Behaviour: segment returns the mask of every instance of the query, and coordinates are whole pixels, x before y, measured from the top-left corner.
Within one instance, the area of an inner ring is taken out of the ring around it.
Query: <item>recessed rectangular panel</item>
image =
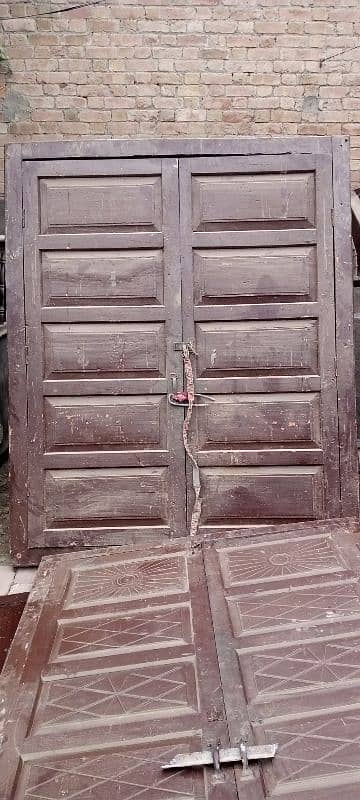
[[[181,554],[165,556],[161,553],[144,558],[114,557],[110,564],[102,564],[88,565],[83,569],[74,568],[71,572],[71,577],[66,605],[75,608],[103,602],[133,601],[155,596],[162,596],[187,592],[189,585],[186,558]]]
[[[49,251],[42,254],[42,264],[43,304],[47,306],[100,305],[124,305],[161,304],[163,300],[163,259],[162,252],[158,250],[120,251],[102,251]]]
[[[196,304],[226,304],[274,301],[315,301],[317,296],[316,277],[316,249],[309,247],[292,247],[264,248],[227,249],[203,249],[194,251],[194,288]]]
[[[267,719],[263,725],[258,726],[257,733],[265,740],[279,742],[279,748],[274,760],[264,772],[266,797],[283,797],[287,800],[297,800],[315,798],[322,800],[327,797],[353,800],[357,796],[360,779],[360,766],[356,756],[360,745],[360,710],[356,707],[319,715],[313,714],[306,719],[299,718]]]
[[[134,800],[134,794],[144,795],[148,800],[158,800],[163,797],[167,800],[205,800],[208,796],[203,770],[169,770],[165,778],[162,767],[176,756],[179,752],[186,753],[201,750],[203,744],[201,735],[184,738],[183,734],[178,736],[173,731],[171,736],[156,737],[155,742],[150,738],[143,740],[139,739],[131,746],[125,747],[118,744],[103,748],[100,735],[97,751],[87,748],[85,743],[78,751],[75,747],[61,753],[34,755],[31,759],[21,763],[17,778],[19,786],[13,800],[57,800],[67,795],[70,800]]]
[[[69,525],[76,527],[100,527],[104,525],[120,525],[126,523],[132,526],[152,524],[157,521],[165,524],[167,520],[167,470],[159,468],[145,469],[118,469],[53,470],[45,472],[45,497],[46,523],[49,528],[65,527]]]
[[[164,328],[163,324],[139,323],[120,324],[112,323],[48,324],[44,326],[45,378],[63,378],[67,376],[120,377],[158,377],[164,375],[165,346],[164,341]]]
[[[316,374],[318,370],[318,330],[316,320],[290,320],[247,322],[228,322],[198,323],[196,327],[196,340],[198,377],[226,377],[256,374],[261,375],[291,375],[304,373]]]
[[[50,658],[51,662],[75,660],[124,653],[135,653],[141,651],[157,650],[177,646],[183,646],[193,641],[189,605],[174,605],[123,614],[116,613],[100,614],[60,621]]]
[[[289,173],[280,174],[243,174],[197,175],[192,178],[192,215],[194,231],[219,230],[237,230],[255,228],[313,227],[315,222],[315,186],[314,173],[309,172],[299,173]]]
[[[103,725],[107,722],[138,723],[150,715],[154,718],[179,715],[197,710],[196,683],[194,667],[189,661],[172,661],[163,663],[159,660],[157,664],[135,664],[127,668],[110,669],[105,661],[96,671],[73,675],[70,666],[67,670],[68,675],[43,681],[41,687],[31,731],[37,733],[55,732],[59,728],[66,728],[68,732],[74,726],[79,726],[80,719],[82,728],[90,726]]]
[[[319,395],[312,393],[278,393],[280,394],[224,395],[214,395],[212,402],[207,403],[197,416],[198,440],[199,450],[213,451],[221,448],[225,450],[264,445],[268,448],[281,445],[319,447],[321,443],[321,428]]]
[[[229,598],[228,603],[234,634],[238,638],[244,635],[273,632],[277,631],[298,630],[300,625],[308,627],[321,624],[328,624],[350,620],[358,627],[360,616],[360,601],[357,580],[347,580],[343,576],[339,581],[320,580],[310,585],[297,587],[288,586],[276,591],[255,591],[244,592],[239,596]]]
[[[44,408],[46,440],[46,448],[48,452],[67,450],[113,450],[160,449],[166,446],[167,414],[166,398],[148,396],[122,397],[76,397],[46,398]]]
[[[285,580],[312,575],[344,571],[345,567],[339,551],[335,548],[331,537],[323,536],[310,536],[302,538],[279,539],[275,542],[263,542],[237,547],[222,548],[219,553],[220,566],[225,589],[249,584],[262,584],[267,582]]]
[[[349,637],[329,636],[307,637],[306,641],[296,640],[289,645],[266,648],[259,647],[259,650],[248,656],[246,650],[238,650],[238,656],[242,671],[247,695],[250,701],[261,702],[277,698],[289,693],[303,695],[304,691],[337,688],[342,685],[360,685],[360,637],[358,632]]]
[[[121,231],[160,231],[162,226],[161,180],[159,176],[119,176],[115,177],[72,177],[44,178],[40,180],[40,230],[43,234],[47,233]]]
[[[304,520],[321,517],[324,510],[323,487],[323,471],[321,467],[302,467],[240,467],[206,468],[201,471],[202,481],[203,502],[202,525],[212,525],[221,524],[240,525],[247,521],[264,521],[292,519]]]

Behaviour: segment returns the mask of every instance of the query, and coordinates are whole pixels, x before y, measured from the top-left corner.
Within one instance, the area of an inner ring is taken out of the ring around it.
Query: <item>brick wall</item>
[[[360,49],[350,50],[321,64],[321,59],[360,44],[360,0],[150,0],[105,0],[104,4],[48,16],[31,16],[81,1],[77,0],[29,0],[5,2],[0,2],[3,49],[6,59],[1,66],[2,115],[0,125],[0,146],[9,141],[50,138],[100,137],[203,136],[319,134],[351,134],[353,182],[360,186]]]

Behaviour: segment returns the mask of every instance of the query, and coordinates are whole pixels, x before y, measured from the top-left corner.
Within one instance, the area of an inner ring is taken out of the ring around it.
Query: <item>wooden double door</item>
[[[192,471],[183,444],[184,407],[169,403],[169,395],[185,387],[181,342],[193,344],[192,364],[198,396],[190,426],[190,444],[200,469],[202,508],[199,533],[223,533],[246,526],[333,517],[356,510],[355,484],[348,484],[347,507],[341,505],[341,481],[345,468],[352,470],[354,431],[352,382],[347,387],[347,437],[339,448],[335,290],[333,152],[275,152],[262,144],[259,155],[244,154],[133,157],[102,157],[102,142],[97,142],[97,157],[21,158],[23,217],[23,266],[9,278],[9,290],[16,302],[23,303],[26,356],[26,440],[16,440],[11,461],[14,479],[12,549],[19,562],[35,562],[46,549],[113,544],[187,535],[193,502]],[[19,340],[10,333],[10,355],[14,370]],[[343,307],[344,323],[351,327],[351,306]],[[20,454],[27,464],[19,470]],[[12,404],[14,422],[18,400]]]

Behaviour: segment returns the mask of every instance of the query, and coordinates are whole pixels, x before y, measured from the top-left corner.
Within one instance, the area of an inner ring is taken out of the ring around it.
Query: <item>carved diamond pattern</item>
[[[58,658],[64,658],[87,656],[91,653],[96,653],[114,651],[123,651],[129,649],[148,649],[152,647],[158,648],[176,644],[184,644],[190,640],[190,622],[188,609],[181,607],[180,608],[162,609],[156,612],[112,617],[96,617],[61,625],[59,633]]]
[[[270,728],[266,727],[268,741],[278,741],[279,749],[273,764],[274,776],[282,783],[301,781],[301,787],[306,789],[306,782],[328,776],[330,782],[333,774],[344,773],[348,775],[350,771],[356,771],[360,774],[359,747],[360,743],[360,715],[348,712],[331,717],[315,718],[275,724]]]
[[[124,561],[107,566],[76,572],[74,574],[69,596],[71,606],[91,604],[92,602],[103,601],[129,600],[154,595],[174,592],[184,592],[188,589],[185,561],[182,557],[165,558]]]
[[[319,586],[313,586],[287,591],[257,593],[229,600],[230,611],[235,611],[232,615],[235,635],[253,630],[257,632],[261,629],[272,630],[294,627],[299,622],[315,623],[320,620],[331,622],[346,618],[354,619],[354,614],[358,615],[360,611],[360,599],[357,591],[356,584],[342,582],[341,584],[330,584]]]
[[[92,755],[69,757],[61,759],[50,759],[45,762],[38,761],[26,768],[26,787],[24,797],[28,800],[58,800],[63,797],[67,800],[103,800],[108,797],[117,800],[171,800],[185,800],[185,798],[204,797],[204,790],[199,790],[200,780],[192,775],[192,771],[187,770],[163,772],[162,765],[175,756],[179,751],[185,752],[191,749],[182,743],[169,747],[148,748],[142,751],[114,752]]]
[[[319,685],[330,685],[353,680],[360,681],[360,638],[353,640],[345,640],[341,642],[318,641],[313,643],[267,651],[255,656],[251,660],[252,671],[257,689],[259,694],[279,693],[291,690],[300,691],[307,687]]]
[[[305,574],[320,574],[324,571],[328,572],[341,571],[345,568],[329,538],[312,537],[304,539],[280,541],[275,543],[251,545],[240,549],[223,551],[220,555],[225,586],[231,586],[282,579],[292,576],[301,576]]]
[[[48,689],[48,695],[45,707],[41,717],[41,724],[83,724],[90,720],[108,717],[117,717],[148,713],[163,712],[173,713],[176,709],[189,709],[189,686],[195,684],[192,665],[182,663],[154,666],[132,667],[131,669],[69,678],[51,682],[50,686],[45,682],[45,693]]]

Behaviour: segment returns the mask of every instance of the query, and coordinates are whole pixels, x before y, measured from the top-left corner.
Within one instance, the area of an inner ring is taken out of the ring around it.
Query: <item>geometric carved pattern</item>
[[[257,690],[256,695],[280,694],[286,691],[302,691],[307,688],[319,686],[330,686],[340,682],[345,684],[349,681],[360,682],[360,636],[353,639],[344,639],[340,641],[318,641],[307,644],[296,645],[268,650],[251,657],[251,672]]]
[[[90,722],[96,720],[103,720],[110,717],[121,720],[124,715],[130,716],[152,712],[156,717],[156,712],[171,714],[178,709],[189,710],[194,693],[194,675],[192,665],[181,663],[169,663],[155,666],[134,666],[128,669],[107,672],[106,666],[100,671],[85,675],[43,682],[44,697],[40,699],[40,708],[43,704],[43,711],[40,711],[40,719],[35,719],[35,725],[67,725]]]
[[[149,612],[139,612],[122,616],[118,615],[100,616],[61,623],[59,629],[53,660],[84,657],[93,654],[98,656],[102,653],[106,654],[122,651],[154,648],[185,644],[191,641],[191,634],[189,609],[183,606],[177,606]]]
[[[325,537],[313,537],[296,540],[290,539],[274,543],[257,544],[230,550],[220,551],[219,555],[225,587],[282,579],[309,574],[321,574],[325,572],[337,572],[344,570],[344,565],[329,539]]]
[[[187,590],[188,586],[184,557],[173,557],[125,561],[120,560],[109,565],[81,571],[74,571],[69,596],[68,605],[74,606],[106,601],[130,600],[158,594],[174,592],[183,592]]]
[[[310,788],[314,781],[325,783],[327,777],[330,784],[334,776],[343,773],[345,780],[351,771],[356,771],[360,779],[360,762],[359,758],[360,738],[360,714],[352,712],[340,712],[333,716],[317,717],[309,719],[298,719],[292,722],[266,723],[266,736],[268,741],[275,741],[279,743],[279,748],[271,770],[274,778],[281,784],[291,783],[292,792],[296,788],[292,783],[299,781],[301,789]],[[339,798],[344,791],[339,788]],[[285,786],[281,789],[284,793]]]
[[[128,751],[114,750],[100,754],[94,753],[82,756],[68,756],[56,759],[49,757],[44,761],[38,760],[25,766],[25,776],[26,786],[24,797],[28,800],[58,800],[62,798],[69,800],[104,800],[109,797],[118,800],[173,800],[186,800],[194,797],[201,798],[205,797],[204,790],[199,788],[203,782],[192,770],[163,771],[161,767],[179,752],[188,752],[190,748],[183,742],[171,746],[153,747],[149,746],[141,750],[134,748]]]
[[[360,600],[356,582],[344,581],[337,584],[312,585],[302,588],[282,591],[261,593],[228,599],[230,613],[234,629],[235,636],[239,636],[246,632],[258,632],[262,629],[268,631],[294,627],[300,622],[310,623],[325,622],[334,622],[345,619],[344,614],[349,614],[348,618],[354,620],[354,614],[360,614]]]

